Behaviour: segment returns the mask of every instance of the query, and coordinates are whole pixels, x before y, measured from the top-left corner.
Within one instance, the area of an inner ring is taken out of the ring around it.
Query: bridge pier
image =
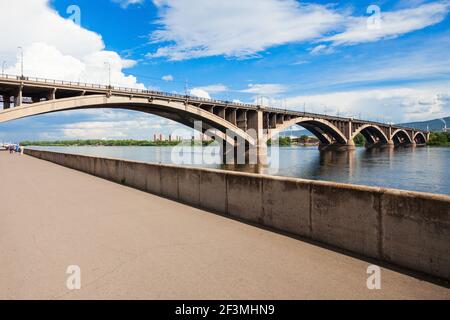
[[[17,91],[15,95],[14,96],[14,107],[20,107],[22,105],[23,97],[23,86],[20,86]]]
[[[261,165],[267,165],[268,161],[267,148],[267,135],[264,131],[264,113],[262,109],[251,111],[247,112],[247,131],[256,141],[256,146],[250,147],[249,158],[249,162],[254,163],[256,159],[256,164]],[[248,161],[246,158],[246,162]]]
[[[408,147],[412,147],[413,148],[417,146],[417,144],[415,141],[411,142],[405,145]]]
[[[339,143],[323,144],[319,144],[319,150],[322,151],[329,151],[327,150],[336,151],[348,151],[357,149],[353,141],[350,141],[346,143]]]
[[[416,147],[417,146],[416,142],[412,142],[406,141],[407,142],[403,142],[396,144],[395,143],[395,147],[412,148]]]
[[[380,148],[384,149],[385,148],[394,148],[395,146],[393,141],[391,140],[387,142],[379,141],[378,141],[374,143],[366,143],[365,147],[368,149]]]
[[[48,92],[46,96],[46,100],[55,100],[56,98],[56,91],[57,89],[55,88],[53,89],[52,89]]]
[[[9,109],[10,107],[10,96],[8,95],[3,95],[3,109]]]

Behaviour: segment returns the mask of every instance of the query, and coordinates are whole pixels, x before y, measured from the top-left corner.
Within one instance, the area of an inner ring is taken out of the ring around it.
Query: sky
[[[145,88],[212,98],[254,103],[260,101],[269,106],[397,123],[434,119],[450,115],[450,0],[387,0],[321,1],[269,0],[17,0],[0,2],[0,12],[7,12],[0,21],[0,30],[12,30],[0,33],[0,61],[5,63],[5,74],[20,74],[19,45],[24,50],[24,75],[103,84],[108,84],[108,65],[111,66],[112,85],[139,88]],[[114,110],[81,110],[44,115],[0,124],[0,141],[72,139],[151,139],[155,133],[168,134],[183,127],[166,119],[137,112]]]

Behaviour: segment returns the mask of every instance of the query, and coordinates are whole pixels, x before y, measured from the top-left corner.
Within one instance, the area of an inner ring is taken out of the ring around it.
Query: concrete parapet
[[[383,240],[382,244],[383,260],[443,278],[450,279],[450,213],[448,196],[434,195],[412,192],[390,190],[382,195],[381,209],[382,217],[382,228]]]
[[[354,186],[315,182],[312,183],[311,196],[312,207],[311,212],[312,238],[319,241],[333,245],[374,258],[380,258],[380,231],[379,227],[380,217],[380,199],[381,193],[376,188],[352,187]]]
[[[174,166],[161,166],[160,171],[161,191],[161,195],[170,199],[175,200],[179,200],[178,168]]]
[[[226,189],[227,193],[227,214],[250,222],[259,223],[263,224],[263,211],[262,180],[261,176],[241,173],[242,174],[230,174],[226,175],[227,183]]]
[[[214,170],[209,170],[205,169],[200,171],[200,204],[203,208],[224,214],[227,213],[227,187],[226,174],[222,172],[218,172]]]
[[[123,183],[131,187],[141,190],[146,191],[147,189],[147,176],[148,172],[147,169],[147,165],[143,163],[127,162],[123,162],[123,167],[124,179]]]
[[[146,191],[147,191],[154,194],[161,194],[161,166],[157,165],[147,164],[145,168],[146,168],[146,173],[142,173],[146,175]]]
[[[200,206],[200,188],[201,170],[199,170],[188,168],[177,168],[178,176],[178,196],[180,201],[187,203],[194,206]]]
[[[450,280],[450,196],[333,183],[218,170],[181,167],[169,165],[150,164],[137,162],[25,149],[26,154],[78,170],[188,204],[233,217],[311,239],[366,256],[441,278]]]
[[[262,222],[264,225],[305,237],[311,237],[311,218],[310,214],[311,206],[311,200],[310,193],[311,185],[309,181],[305,181],[293,178],[277,177],[265,177],[263,180],[263,215]]]

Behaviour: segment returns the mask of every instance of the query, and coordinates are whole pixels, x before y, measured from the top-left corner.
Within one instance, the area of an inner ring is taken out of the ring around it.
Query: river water
[[[36,149],[94,156],[125,159],[153,163],[167,163],[250,172],[257,172],[267,174],[346,183],[394,188],[399,189],[445,194],[450,194],[450,148],[428,147],[385,149],[372,149],[358,148],[351,152],[318,151],[317,147],[282,147],[271,153],[269,166],[225,166],[215,163],[208,157],[199,163],[198,159],[202,159],[202,152],[198,150],[184,153],[184,162],[180,163],[179,151],[174,152],[174,148],[170,147],[33,147]],[[221,157],[212,157],[217,163]]]

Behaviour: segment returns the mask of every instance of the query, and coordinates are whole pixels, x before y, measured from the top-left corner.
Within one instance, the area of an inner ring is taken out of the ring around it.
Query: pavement
[[[12,154],[2,151],[0,157],[0,299],[450,299],[450,289],[392,268],[381,267],[381,290],[367,289],[367,269],[371,262],[281,234],[273,232],[104,180],[96,177],[24,155]],[[71,274],[66,273],[69,266],[80,266],[81,274],[81,289],[69,290],[67,281]]]

